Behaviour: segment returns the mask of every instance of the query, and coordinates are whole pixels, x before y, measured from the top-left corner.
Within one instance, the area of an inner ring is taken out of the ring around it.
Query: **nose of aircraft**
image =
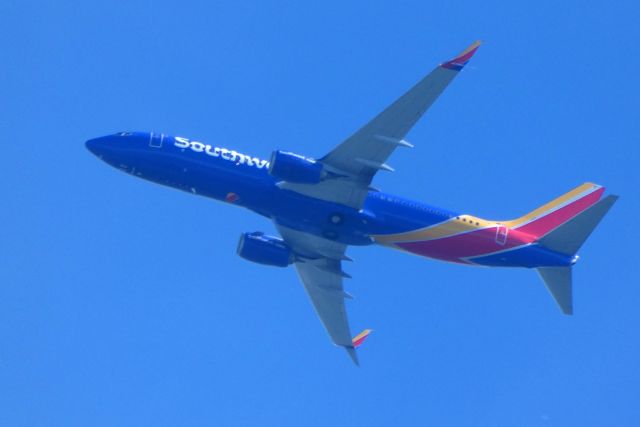
[[[86,148],[96,156],[100,156],[102,151],[102,149],[104,149],[106,144],[105,137],[98,137],[100,138],[95,138],[87,140],[85,144]]]
[[[99,137],[87,140],[85,144],[88,150],[100,158],[105,159],[105,156],[109,157],[118,156],[124,152],[128,152],[142,146],[141,142],[145,141],[145,133],[139,132],[120,132],[118,133]]]

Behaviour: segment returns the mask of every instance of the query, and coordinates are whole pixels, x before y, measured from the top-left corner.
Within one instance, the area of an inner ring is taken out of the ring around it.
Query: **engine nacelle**
[[[323,177],[323,164],[314,160],[294,153],[277,150],[272,153],[269,166],[269,173],[277,179],[293,183],[310,184],[315,184],[321,181]]]
[[[241,257],[250,261],[266,265],[285,267],[294,262],[294,255],[291,250],[282,239],[276,237],[264,235],[264,233],[258,232],[243,233],[240,238],[237,249],[237,254]]]

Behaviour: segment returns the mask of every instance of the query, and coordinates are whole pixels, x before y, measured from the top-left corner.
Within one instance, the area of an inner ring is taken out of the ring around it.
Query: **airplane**
[[[615,194],[603,197],[605,187],[591,183],[585,183],[552,201],[519,218],[505,221],[488,220],[392,195],[371,187],[372,180],[378,171],[394,171],[386,162],[395,149],[414,147],[404,139],[415,124],[475,54],[481,43],[477,40],[455,58],[442,63],[392,104],[323,157],[315,158],[283,150],[274,150],[268,161],[232,150],[183,137],[151,132],[123,132],[88,140],[85,146],[101,160],[131,175],[160,184],[248,209],[273,221],[280,236],[272,236],[259,231],[242,233],[237,248],[238,255],[252,262],[279,267],[294,266],[317,314],[334,344],[345,349],[355,364],[359,365],[356,349],[370,334],[369,328],[352,339],[344,300],[352,298],[343,285],[344,278],[351,278],[343,269],[343,262],[353,260],[346,255],[348,246],[378,244],[421,256],[471,266],[522,267],[536,270],[563,313],[572,315],[572,267],[578,260],[577,251],[618,198]]]

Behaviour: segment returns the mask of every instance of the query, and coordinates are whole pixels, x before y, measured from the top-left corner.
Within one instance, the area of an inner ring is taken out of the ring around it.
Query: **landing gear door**
[[[150,139],[149,146],[155,148],[161,148],[164,138],[164,134],[155,133],[151,133],[150,135]]]
[[[497,244],[504,246],[506,243],[508,235],[508,229],[506,226],[502,225],[498,225],[497,227],[495,240]]]

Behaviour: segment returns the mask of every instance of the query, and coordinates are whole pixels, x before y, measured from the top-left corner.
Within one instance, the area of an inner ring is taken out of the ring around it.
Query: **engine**
[[[315,184],[321,181],[324,176],[323,167],[321,163],[314,160],[294,153],[277,150],[272,153],[269,166],[269,173],[277,179],[294,183],[309,184]]]
[[[250,261],[262,264],[274,266],[285,267],[294,262],[294,255],[290,249],[282,239],[276,237],[264,235],[264,233],[258,232],[243,233],[240,238],[237,249],[237,254],[241,257]]]

